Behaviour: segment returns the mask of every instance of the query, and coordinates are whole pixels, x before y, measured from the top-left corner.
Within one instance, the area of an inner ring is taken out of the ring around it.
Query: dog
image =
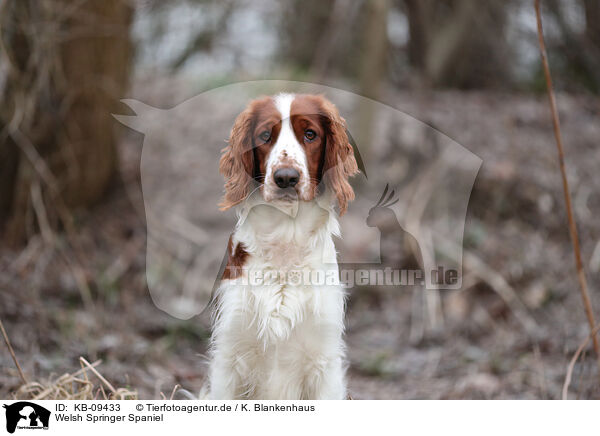
[[[334,104],[320,95],[282,93],[252,101],[235,120],[227,145],[222,152],[219,168],[225,179],[225,194],[219,206],[223,210],[236,207],[238,221],[227,245],[227,264],[213,300],[212,329],[208,383],[208,399],[343,399],[347,397],[344,330],[345,294],[340,282],[333,236],[340,236],[337,208],[342,216],[355,196],[348,179],[359,171],[343,120]]]

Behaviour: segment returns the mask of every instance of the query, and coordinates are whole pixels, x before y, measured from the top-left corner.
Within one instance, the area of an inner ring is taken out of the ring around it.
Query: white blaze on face
[[[265,199],[269,200],[274,198],[274,193],[279,189],[275,183],[273,177],[274,172],[281,168],[290,167],[296,169],[300,175],[299,183],[295,186],[300,199],[308,199],[310,185],[308,168],[306,156],[303,146],[298,141],[294,133],[290,117],[291,106],[295,96],[294,94],[281,93],[275,96],[274,100],[276,107],[280,113],[282,122],[281,129],[278,138],[269,155],[266,166],[265,185]]]

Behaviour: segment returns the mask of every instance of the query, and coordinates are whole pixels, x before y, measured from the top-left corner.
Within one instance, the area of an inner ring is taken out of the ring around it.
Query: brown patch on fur
[[[251,102],[241,114],[235,120],[227,146],[222,151],[219,169],[226,179],[224,197],[219,206],[221,210],[226,210],[240,203],[249,195],[251,183],[255,179],[260,182],[264,181],[265,168],[269,153],[278,136],[281,126],[281,117],[271,97],[265,97]],[[266,143],[259,138],[260,134],[265,131],[271,132],[271,138]]]
[[[321,119],[319,105],[314,96],[302,95],[298,95],[292,102],[290,110],[290,115],[292,127],[297,140],[303,147],[305,152],[310,181],[311,191],[310,197],[314,198],[318,184],[321,182],[322,170],[322,164],[325,150],[326,134],[325,126]],[[307,141],[305,137],[305,132],[310,129],[316,132],[317,136],[313,141]]]
[[[233,252],[233,247],[232,236],[230,236],[227,247],[228,261],[222,276],[222,280],[226,280],[235,279],[242,275],[242,268],[245,263],[248,256],[244,246],[241,242],[237,244]]]
[[[323,180],[336,196],[340,210],[340,215],[345,214],[349,202],[354,199],[354,192],[348,181],[349,177],[358,173],[358,168],[351,145],[346,134],[345,121],[340,115],[335,105],[321,95],[297,95],[292,104],[291,115],[297,139],[305,146],[311,181],[316,180],[318,185],[319,172],[322,172]],[[318,135],[318,140],[308,143],[303,139],[305,128],[312,128]],[[309,127],[301,128],[303,124]],[[322,161],[322,168],[319,170]],[[322,139],[326,139],[325,144]],[[323,147],[325,153],[323,157]]]

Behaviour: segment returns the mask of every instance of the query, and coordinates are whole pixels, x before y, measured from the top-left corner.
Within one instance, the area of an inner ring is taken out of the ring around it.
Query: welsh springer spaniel
[[[322,96],[293,94],[280,94],[252,101],[236,120],[220,161],[220,171],[226,178],[224,198],[220,206],[223,210],[236,206],[239,220],[228,244],[228,262],[214,300],[213,325],[209,374],[209,397],[215,399],[346,399],[344,328],[344,291],[340,283],[333,236],[340,233],[334,205],[336,199],[341,216],[355,196],[347,179],[359,171],[342,119],[336,107]]]

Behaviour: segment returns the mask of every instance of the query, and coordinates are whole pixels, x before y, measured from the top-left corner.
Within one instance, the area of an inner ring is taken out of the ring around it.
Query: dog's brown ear
[[[253,142],[252,133],[254,118],[254,111],[252,103],[237,117],[232,128],[228,142],[228,146],[222,150],[219,169],[225,178],[225,194],[219,206],[220,210],[226,210],[240,203],[249,195],[250,185],[253,179],[254,160],[253,153]]]
[[[323,179],[327,187],[332,190],[336,197],[339,205],[340,215],[342,215],[346,212],[349,202],[353,200],[355,196],[353,189],[348,180],[352,176],[359,172],[352,147],[346,134],[345,121],[339,114],[338,110],[333,103],[320,96],[320,114],[327,133],[326,146],[323,169]]]

